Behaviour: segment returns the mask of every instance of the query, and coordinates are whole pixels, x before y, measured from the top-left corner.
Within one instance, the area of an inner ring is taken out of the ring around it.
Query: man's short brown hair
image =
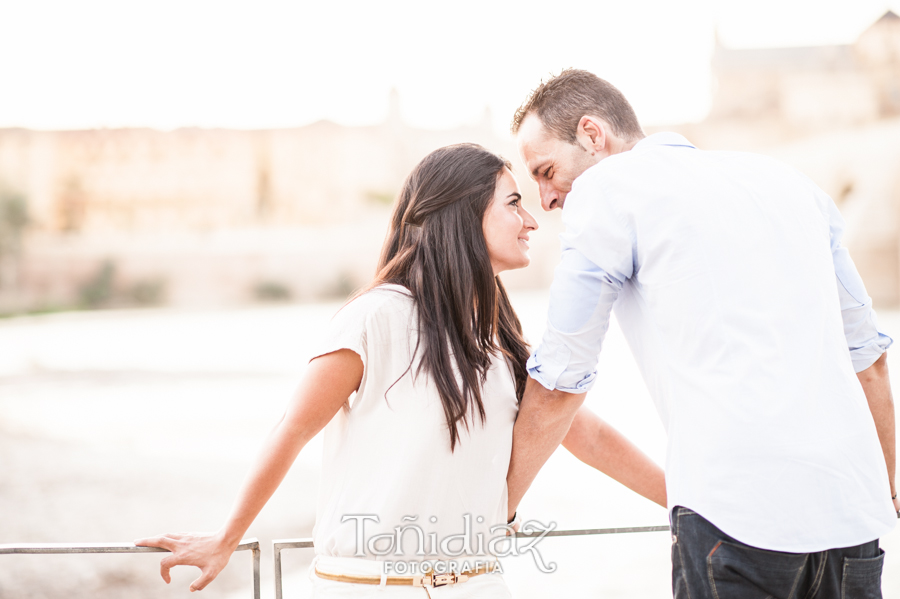
[[[576,132],[581,118],[586,115],[599,117],[609,124],[614,134],[627,140],[641,139],[644,135],[633,109],[622,93],[608,82],[587,71],[575,69],[567,69],[539,85],[516,112],[511,125],[511,132],[516,135],[526,116],[532,113],[536,114],[544,126],[558,138],[569,143],[576,143]]]

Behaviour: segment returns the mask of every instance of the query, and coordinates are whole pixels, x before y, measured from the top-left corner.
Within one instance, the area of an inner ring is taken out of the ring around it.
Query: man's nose
[[[541,205],[544,210],[549,212],[558,207],[559,207],[559,193],[547,183],[542,181],[539,185],[539,192],[541,201]]]

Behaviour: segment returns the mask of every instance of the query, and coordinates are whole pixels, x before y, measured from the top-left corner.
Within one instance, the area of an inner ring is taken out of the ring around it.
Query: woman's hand
[[[226,566],[237,545],[226,541],[218,534],[182,534],[168,533],[158,536],[134,541],[135,546],[156,547],[168,550],[172,553],[161,560],[160,575],[167,584],[171,583],[170,569],[179,565],[195,566],[201,569],[201,576],[190,584],[190,592],[203,590]]]
[[[283,417],[267,437],[260,453],[241,489],[223,528],[216,534],[168,534],[136,541],[134,545],[158,547],[173,552],[161,561],[161,575],[166,583],[170,583],[169,569],[177,565],[192,565],[201,569],[201,576],[191,584],[190,591],[201,590],[211,582],[227,564],[231,555],[258,514],[282,481],[302,447],[327,424],[361,383],[364,367],[359,355],[348,349],[341,349],[313,359],[307,368],[302,381]]]

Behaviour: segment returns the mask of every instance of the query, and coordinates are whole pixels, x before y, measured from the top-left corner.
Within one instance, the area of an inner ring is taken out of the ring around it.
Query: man
[[[630,105],[618,90],[589,72],[568,69],[540,86],[517,112],[512,126],[522,158],[538,186],[544,210],[563,210],[562,256],[551,289],[547,332],[527,364],[531,378],[517,418],[509,480],[511,513],[545,461],[565,436],[588,390],[595,384],[596,364],[613,307],[668,432],[666,483],[673,538],[673,591],[676,598],[879,597],[883,555],[877,540],[896,524],[894,412],[884,352],[893,341],[878,330],[871,302],[842,242],[843,222],[833,202],[803,175],[771,158],[744,153],[699,151],[680,135],[664,132],[645,137]]]

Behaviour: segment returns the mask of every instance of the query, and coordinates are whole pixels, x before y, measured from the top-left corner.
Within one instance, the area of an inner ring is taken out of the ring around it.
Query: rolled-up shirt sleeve
[[[871,300],[866,291],[864,284],[846,247],[842,243],[844,228],[844,221],[833,201],[821,191],[828,212],[831,238],[831,246],[844,331],[854,369],[858,373],[870,367],[893,343],[893,339],[880,330]]]
[[[548,389],[577,393],[587,392],[595,382],[598,357],[608,329],[611,309],[623,284],[592,263],[579,252],[570,248],[563,252],[561,261],[556,270],[550,294],[550,310],[546,331],[540,345],[528,361],[527,366],[530,375]]]
[[[529,359],[527,366],[530,376],[547,388],[573,393],[587,392],[595,382],[598,357],[609,326],[611,310],[625,282],[633,273],[633,238],[623,220],[599,188],[598,182],[588,177],[584,180],[579,179],[569,195],[563,214],[566,230],[562,237],[562,254],[550,290],[550,301],[547,328],[541,343]]]

